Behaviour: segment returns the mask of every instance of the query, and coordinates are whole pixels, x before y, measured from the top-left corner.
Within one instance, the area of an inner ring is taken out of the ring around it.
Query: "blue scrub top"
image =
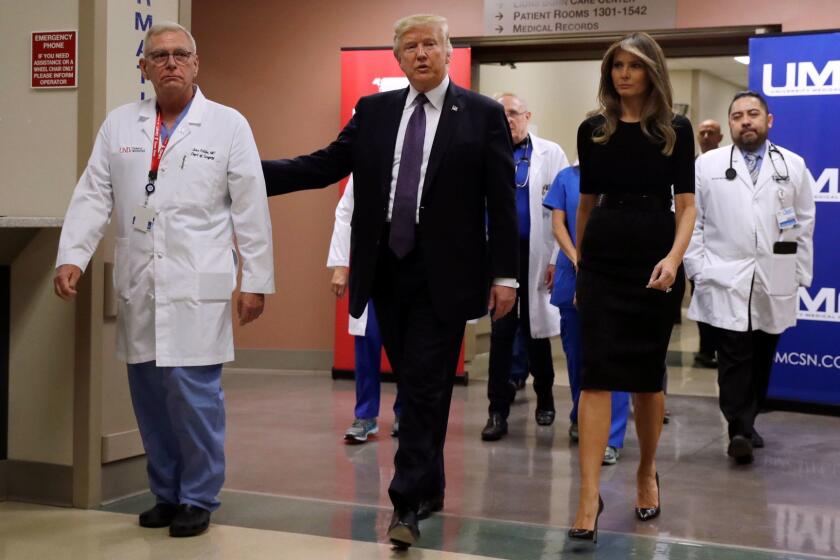
[[[514,160],[516,163],[515,171],[516,191],[516,202],[519,230],[519,236],[521,240],[529,240],[530,236],[529,181],[530,161],[533,149],[529,142],[523,142],[514,150]]]
[[[543,206],[551,210],[562,210],[566,212],[566,223],[572,242],[576,245],[576,215],[580,193],[580,166],[571,166],[560,171],[553,181],[548,192],[543,201]],[[550,302],[557,307],[573,307],[576,275],[574,265],[561,249],[557,258],[554,281]]]

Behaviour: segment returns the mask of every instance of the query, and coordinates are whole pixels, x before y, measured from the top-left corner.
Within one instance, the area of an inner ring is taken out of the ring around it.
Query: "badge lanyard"
[[[154,133],[152,151],[152,156],[150,168],[148,175],[148,182],[145,187],[146,194],[144,207],[148,207],[149,198],[155,191],[155,182],[157,178],[160,162],[169,140],[169,136],[161,142],[160,135],[162,120],[160,112],[157,112]]]

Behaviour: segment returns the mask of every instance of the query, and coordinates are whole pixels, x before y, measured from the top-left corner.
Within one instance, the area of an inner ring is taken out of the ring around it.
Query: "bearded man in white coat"
[[[224,398],[220,383],[223,363],[234,358],[231,318],[231,295],[236,285],[238,263],[234,245],[235,234],[242,262],[242,282],[236,310],[242,326],[262,314],[265,293],[274,293],[272,235],[260,158],[247,120],[235,110],[207,100],[194,82],[199,70],[195,42],[189,32],[178,24],[166,22],[152,26],[145,35],[141,72],[154,85],[155,98],[124,105],[110,113],[100,129],[88,165],[76,187],[65,218],[58,252],[55,292],[66,300],[76,295],[76,285],[102,237],[109,219],[116,223],[116,246],[114,278],[118,309],[117,355],[127,363],[131,396],[146,455],[150,488],[158,503],[138,517],[142,527],[167,527],[172,537],[194,536],[206,530],[224,480]]]
[[[736,94],[729,108],[729,123],[733,144],[706,152],[696,159],[696,196],[697,218],[691,242],[684,258],[685,272],[696,286],[688,313],[689,318],[709,324],[714,328],[717,342],[720,397],[720,407],[728,423],[729,439],[728,453],[739,465],[752,463],[754,447],[764,447],[764,441],[755,429],[755,419],[766,397],[774,355],[781,333],[796,323],[799,287],[809,287],[812,280],[815,207],[813,196],[813,179],[802,157],[767,140],[768,131],[774,122],[766,101],[760,93],[748,91]]]
[[[533,386],[537,399],[535,417],[537,424],[545,426],[552,424],[556,415],[553,396],[554,371],[549,337],[560,335],[560,317],[558,309],[549,303],[553,284],[554,264],[559,248],[553,235],[551,213],[541,204],[552,182],[558,173],[569,165],[566,155],[557,143],[538,137],[528,130],[531,114],[524,100],[514,93],[503,93],[494,97],[504,106],[513,141],[516,185],[516,203],[519,227],[520,255],[520,279],[517,291],[517,304],[509,316],[492,322],[488,387],[488,420],[481,434],[483,441],[496,441],[505,436],[508,430],[507,418],[516,389],[509,381],[511,369],[515,333],[519,327],[527,351],[529,368],[534,378]]]

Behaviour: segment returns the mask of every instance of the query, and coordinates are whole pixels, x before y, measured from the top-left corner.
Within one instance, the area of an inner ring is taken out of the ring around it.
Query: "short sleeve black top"
[[[640,123],[627,123],[619,120],[616,131],[606,144],[597,144],[592,141],[593,132],[605,121],[601,115],[587,118],[578,128],[577,143],[581,173],[580,192],[586,194],[631,193],[670,196],[672,184],[675,194],[694,192],[694,143],[692,127],[687,118],[677,115],[672,122],[676,133],[676,141],[672,154],[666,157],[662,152],[663,142],[653,142],[642,132]]]

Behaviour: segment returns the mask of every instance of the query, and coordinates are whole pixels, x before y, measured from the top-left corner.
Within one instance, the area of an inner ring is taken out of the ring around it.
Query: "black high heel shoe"
[[[640,521],[649,521],[659,516],[661,512],[661,507],[660,486],[658,472],[655,474],[655,478],[657,489],[657,506],[650,508],[645,508],[635,507],[635,514]]]
[[[604,503],[599,493],[598,501],[599,505],[593,530],[570,528],[568,532],[568,537],[572,539],[583,540],[589,540],[593,542],[593,544],[597,544],[598,532],[598,521],[600,516],[604,509]]]

